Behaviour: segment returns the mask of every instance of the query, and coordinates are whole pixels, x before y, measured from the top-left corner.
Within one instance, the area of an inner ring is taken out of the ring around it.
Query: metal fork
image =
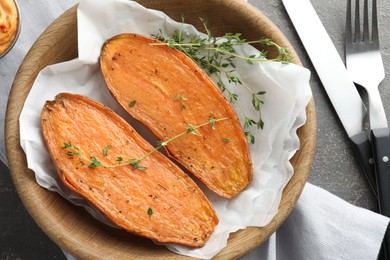
[[[384,78],[385,74],[380,51],[378,30],[377,7],[377,0],[372,0],[372,12],[371,35],[369,25],[369,13],[368,0],[364,0],[363,23],[363,31],[361,31],[360,20],[360,1],[356,0],[355,7],[354,34],[352,26],[352,7],[351,0],[348,0],[347,9],[346,36],[345,42],[346,64],[348,71],[352,77],[353,81],[367,90],[369,106],[369,117],[371,129],[388,127],[387,121],[379,92],[378,87]]]
[[[369,114],[369,118],[371,133],[371,138],[375,169],[377,193],[380,213],[386,216],[390,216],[390,142],[388,125],[384,109],[378,87],[384,78],[385,74],[380,51],[378,30],[377,1],[372,0],[372,10],[371,33],[370,35],[368,0],[364,0],[363,21],[363,29],[361,32],[360,21],[360,0],[355,0],[355,7],[354,34],[352,27],[352,5],[351,0],[348,0],[347,7],[346,34],[345,42],[346,66],[354,82],[363,87],[366,91],[368,96]],[[390,234],[388,231],[382,245],[381,259],[390,259]]]
[[[372,4],[371,35],[370,33],[368,0],[364,0],[363,21],[363,31],[361,30],[360,5],[360,0],[355,0],[354,6],[355,16],[353,21],[353,9],[351,0],[348,0],[347,5],[345,43],[346,66],[353,81],[364,88],[368,95],[369,111],[370,129],[388,129],[387,125],[387,121],[382,102],[379,92],[378,87],[380,83],[383,79],[385,74],[380,51],[378,29],[377,0],[372,0]],[[360,161],[360,162],[369,183],[376,197],[378,197],[377,183],[373,165],[368,160]],[[368,141],[364,143],[363,151],[367,156],[361,158],[367,158],[373,155]]]

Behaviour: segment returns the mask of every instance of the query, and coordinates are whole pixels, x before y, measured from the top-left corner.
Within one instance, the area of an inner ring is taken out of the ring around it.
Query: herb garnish
[[[247,85],[236,75],[235,70],[236,66],[234,62],[236,58],[244,60],[249,64],[256,62],[276,61],[284,63],[289,63],[292,59],[286,48],[280,46],[268,38],[264,38],[254,41],[247,41],[241,38],[241,33],[227,33],[221,37],[213,37],[207,25],[207,20],[200,18],[207,35],[206,39],[198,35],[191,35],[183,32],[182,27],[178,30],[174,31],[170,37],[163,36],[161,30],[159,34],[151,36],[164,43],[151,43],[154,45],[165,44],[171,48],[179,50],[188,56],[210,75],[216,75],[214,79],[218,87],[227,94],[230,102],[235,105],[244,118],[244,129],[248,142],[254,143],[255,139],[248,129],[254,124],[258,129],[262,129],[264,125],[260,109],[263,102],[260,97],[266,93],[262,91],[258,92],[254,91]],[[226,84],[226,79],[228,83],[243,86],[251,94],[252,104],[258,115],[257,119],[251,118],[245,113],[238,101],[238,95],[232,92]],[[266,59],[266,51],[260,51],[256,54],[246,57],[236,53],[235,46],[243,45],[245,44],[259,44],[274,47],[278,50],[278,57],[271,59]],[[184,15],[181,13],[181,18],[182,26],[184,23]]]
[[[226,138],[222,138],[223,141],[226,142],[230,142],[230,139],[225,137]]]
[[[110,145],[106,146],[103,150],[103,155],[106,156],[107,156],[108,152],[108,150],[112,148],[112,147],[113,146]]]
[[[101,162],[96,159],[96,157],[92,156],[91,164],[87,167],[92,168],[94,168],[102,165]]]
[[[186,109],[186,107],[184,103],[184,101],[185,101],[189,100],[183,96],[182,95],[181,93],[179,96],[173,98],[173,100],[178,101],[180,101],[182,105],[181,110]]]
[[[194,126],[185,121],[188,126],[186,130],[173,137],[163,141],[158,141],[156,147],[141,157],[139,158],[131,158],[126,160],[121,156],[116,156],[116,164],[108,165],[110,164],[103,164],[99,159],[94,156],[86,157],[80,148],[74,145],[69,141],[68,143],[64,142],[64,146],[61,148],[66,149],[65,154],[71,157],[75,156],[79,156],[85,160],[89,162],[88,168],[104,167],[105,168],[113,168],[121,166],[130,165],[132,166],[133,170],[137,169],[142,171],[148,168],[139,164],[139,163],[150,155],[174,140],[189,133],[196,135],[200,135],[196,130],[200,128],[210,124],[213,130],[215,129],[215,123],[226,120],[229,120],[229,118],[221,118],[217,119],[210,117],[207,122],[199,125]],[[103,150],[103,155],[106,156],[109,148],[110,150],[113,145],[107,145]]]
[[[150,206],[147,211],[148,216],[151,217],[153,214],[153,210]]]

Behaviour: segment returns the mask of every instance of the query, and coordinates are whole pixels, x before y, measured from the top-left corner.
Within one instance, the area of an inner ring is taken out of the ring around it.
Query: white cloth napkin
[[[315,186],[307,184],[295,208],[286,221],[276,233],[263,245],[244,258],[247,259],[375,259],[378,253],[381,241],[389,220],[375,213],[352,205]],[[77,2],[73,0],[61,1],[33,0],[35,1],[18,1],[22,14],[22,31],[18,41],[11,52],[0,60],[0,128],[4,130],[4,118],[8,94],[17,69],[26,53],[36,39],[50,23],[64,11]],[[0,159],[6,163],[3,130],[0,132]]]
[[[389,219],[366,209],[354,206],[324,190],[309,183],[307,183],[293,211],[279,229],[264,244],[244,258],[243,260],[253,260],[257,259],[274,260],[285,260],[298,259],[302,260],[323,259],[357,260],[360,259],[376,259],[378,254]]]

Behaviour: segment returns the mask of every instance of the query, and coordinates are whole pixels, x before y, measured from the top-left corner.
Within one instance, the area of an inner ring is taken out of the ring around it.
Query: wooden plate
[[[42,188],[35,181],[34,173],[28,169],[24,152],[20,147],[19,128],[18,120],[26,98],[38,73],[48,65],[72,59],[77,57],[77,26],[76,5],[52,23],[38,39],[26,56],[16,76],[10,95],[6,115],[6,126],[5,133],[7,154],[12,177],[18,192],[25,206],[33,218],[44,232],[62,248],[78,258],[83,259],[175,259],[188,258],[170,252],[163,246],[158,246],[149,240],[131,235],[121,230],[115,230],[95,220],[83,209],[72,205],[57,194]],[[193,24],[201,31],[202,27],[198,17],[208,18],[210,28],[215,35],[222,34],[226,32],[241,32],[244,38],[250,40],[266,36],[272,39],[280,45],[287,47],[294,58],[294,63],[300,64],[298,57],[288,41],[273,23],[264,16],[260,11],[241,0],[224,1],[220,0],[195,0],[191,1],[171,0],[139,0],[138,2],[147,7],[163,11],[174,19],[179,20],[180,13],[185,13],[187,22]],[[295,170],[294,175],[284,190],[282,200],[277,214],[270,224],[262,228],[248,228],[237,232],[231,235],[227,246],[217,255],[215,259],[236,259],[248,253],[267,239],[283,222],[294,207],[308,177],[314,153],[316,124],[314,103],[312,99],[307,107],[307,122],[298,132],[301,142],[301,147],[291,161]]]

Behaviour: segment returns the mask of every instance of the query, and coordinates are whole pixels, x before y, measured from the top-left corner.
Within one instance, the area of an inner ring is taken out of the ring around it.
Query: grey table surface
[[[323,188],[349,202],[355,205],[376,211],[378,207],[374,198],[356,159],[352,148],[332,106],[312,65],[285,10],[281,0],[249,0],[249,3],[257,7],[276,24],[289,40],[297,52],[304,66],[312,71],[311,82],[317,117],[317,141],[314,160],[309,178],[309,182]],[[39,228],[29,215],[18,196],[12,181],[9,171],[5,165],[0,164],[0,259],[65,259],[62,252]],[[334,0],[311,0],[312,3],[340,54],[344,60],[344,32],[346,1]],[[381,47],[386,74],[386,78],[380,86],[380,90],[387,115],[390,115],[390,80],[389,76],[390,64],[390,1],[379,0],[379,15]]]

